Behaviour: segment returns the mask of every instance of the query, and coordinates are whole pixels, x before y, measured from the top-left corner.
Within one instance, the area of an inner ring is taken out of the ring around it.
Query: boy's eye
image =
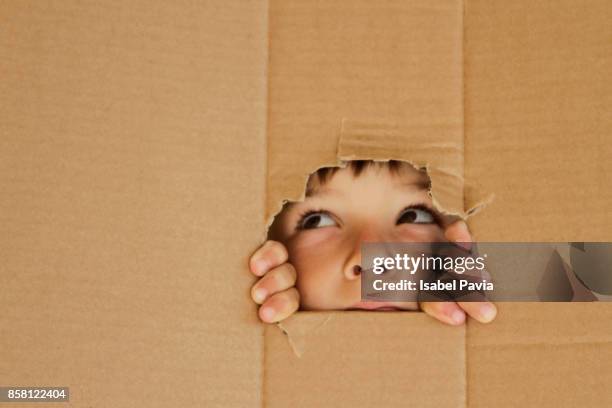
[[[336,226],[337,224],[333,218],[328,214],[321,212],[316,212],[305,215],[299,223],[298,226],[299,229],[312,229],[325,227],[330,226]]]
[[[431,224],[436,221],[434,215],[428,210],[421,208],[406,208],[400,215],[397,221],[397,225],[405,223],[412,224]]]

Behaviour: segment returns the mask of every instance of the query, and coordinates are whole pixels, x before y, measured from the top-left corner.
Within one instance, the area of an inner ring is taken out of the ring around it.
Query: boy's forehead
[[[419,170],[408,164],[406,164],[393,171],[386,167],[379,168],[369,167],[365,169],[356,176],[349,167],[339,169],[323,182],[320,179],[316,174],[311,175],[308,181],[306,191],[306,197],[328,193],[353,183],[361,178],[369,176],[371,177],[375,174],[379,177],[388,177],[392,179],[393,186],[399,189],[420,190],[429,190],[431,186],[430,178],[424,170]]]

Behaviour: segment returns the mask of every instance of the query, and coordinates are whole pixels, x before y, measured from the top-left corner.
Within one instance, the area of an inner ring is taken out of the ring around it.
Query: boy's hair
[[[348,162],[346,168],[351,170],[354,177],[358,177],[366,169],[372,167],[379,169],[387,169],[391,174],[398,175],[402,170],[417,171],[421,173],[425,176],[426,184],[422,187],[429,190],[431,186],[431,181],[424,168],[417,169],[409,163],[396,160],[391,160],[387,162],[380,162],[369,160],[354,160]],[[307,197],[315,193],[317,188],[321,187],[333,177],[341,167],[326,167],[318,170],[310,176],[307,183],[306,192]],[[283,209],[276,216],[268,232],[268,239],[276,240],[282,242],[283,238],[282,231],[282,214],[295,203],[287,200],[283,205]]]
[[[426,175],[425,169],[416,169],[409,163],[396,160],[391,160],[384,162],[369,160],[354,160],[348,162],[346,168],[351,170],[354,177],[358,177],[364,170],[370,167],[373,167],[377,169],[387,169],[392,174],[398,175],[402,169],[412,169],[423,173]],[[326,167],[318,170],[310,176],[307,185],[306,192],[306,196],[310,195],[319,187],[325,184],[335,175],[337,171],[341,169],[340,167]],[[428,181],[427,189],[430,189],[430,181]],[[426,180],[430,180],[428,176]]]

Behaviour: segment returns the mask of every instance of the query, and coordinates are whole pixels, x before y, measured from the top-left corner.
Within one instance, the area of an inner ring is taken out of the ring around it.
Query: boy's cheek
[[[342,271],[342,257],[338,255],[339,252],[329,248],[318,248],[317,252],[307,251],[301,250],[296,250],[290,253],[290,261],[296,269],[297,273],[297,278],[296,287],[300,294],[301,309],[308,310],[339,309],[343,300],[345,287],[351,283],[345,281]]]
[[[358,285],[352,290],[340,280],[333,279],[333,271],[325,271],[327,276],[322,279],[316,279],[322,277],[321,275],[317,276],[304,276],[301,280],[298,278],[297,288],[300,294],[300,308],[303,310],[341,310],[346,309],[360,300],[360,293]]]
[[[295,267],[297,271],[309,276],[315,276],[321,273],[321,270],[330,270],[334,268],[341,268],[342,262],[342,255],[341,241],[338,234],[321,229],[321,231],[308,231],[295,239],[288,243],[287,248],[289,255],[289,262]]]
[[[314,254],[323,251],[332,246],[335,240],[339,239],[341,234],[338,228],[330,227],[322,228],[306,230],[300,232],[294,236],[287,242],[287,246],[290,251],[310,251]]]
[[[322,268],[305,270],[303,266],[300,268],[296,268],[298,275],[296,286],[300,294],[300,305],[303,310],[318,310],[327,308],[329,300],[333,298],[333,292],[330,286],[330,279],[331,275],[327,271]],[[327,274],[327,279],[324,278]]]

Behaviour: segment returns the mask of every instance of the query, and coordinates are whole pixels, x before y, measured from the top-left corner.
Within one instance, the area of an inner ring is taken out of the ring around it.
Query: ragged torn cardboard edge
[[[371,121],[356,121],[342,118],[335,162],[325,162],[316,168],[303,174],[300,196],[285,198],[273,208],[265,222],[266,228],[262,239],[266,238],[269,230],[277,216],[288,202],[300,202],[305,200],[306,188],[310,176],[323,168],[335,167],[346,168],[351,160],[371,160],[377,162],[385,162],[395,160],[407,163],[418,170],[425,170],[430,182],[429,192],[434,208],[443,214],[465,220],[478,213],[493,202],[494,195],[490,194],[480,198],[477,193],[478,189],[471,183],[466,183],[463,174],[463,145],[425,135],[404,133],[396,121],[382,119]],[[303,355],[308,337],[330,321],[332,314],[321,320],[321,316],[310,315],[305,326],[300,329],[287,322],[276,324],[287,337],[294,354],[299,358]],[[464,199],[465,192],[470,191],[470,201]],[[467,202],[473,203],[467,211],[463,209]]]
[[[286,336],[293,353],[299,358],[303,356],[306,349],[307,339],[326,325],[333,318],[334,314],[327,314],[323,315],[315,313],[302,313],[300,316],[300,324],[293,324],[295,319],[290,318],[282,322],[278,322],[277,325]]]
[[[418,170],[425,170],[431,182],[429,191],[434,207],[443,214],[458,217],[464,220],[475,215],[494,201],[494,194],[481,194],[478,187],[474,183],[465,181],[463,174],[463,145],[442,140],[430,140],[420,135],[411,135],[407,132],[403,132],[397,122],[389,120],[357,121],[342,118],[335,162],[324,162],[319,166],[303,174],[303,186],[300,190],[300,195],[284,199],[273,208],[266,220],[266,233],[286,203],[304,201],[306,188],[309,177],[320,169],[332,167],[345,168],[351,160],[370,160],[378,162],[387,162],[391,160],[401,161],[409,164]],[[469,208],[464,210],[465,204],[469,204]]]
[[[480,211],[493,201],[495,195],[479,196],[477,187],[472,183],[465,182],[463,171],[463,144],[441,140],[437,140],[430,135],[424,136],[412,132],[407,128],[403,130],[397,122],[385,120],[365,122],[343,119],[337,155],[340,160],[372,160],[382,162],[392,160],[396,160],[408,163],[418,170],[424,169],[431,182],[429,193],[435,208],[442,213],[447,215],[456,216],[464,220]],[[466,197],[455,198],[457,190],[464,195],[469,191],[472,205],[465,211]]]
[[[356,160],[371,160],[381,162],[396,160],[408,163],[418,170],[425,170],[430,182],[429,194],[436,209],[444,214],[458,216],[465,219],[465,214],[463,206],[463,142],[455,142],[436,137],[432,135],[426,136],[414,132],[409,125],[400,126],[397,121],[380,119],[373,121],[354,121],[344,118],[342,123],[337,153],[338,159],[343,161]]]
[[[495,194],[491,192],[490,193],[484,192],[482,188],[474,182],[470,180],[464,180],[464,206],[468,208],[465,212],[465,220],[479,213],[494,202],[495,198]]]

